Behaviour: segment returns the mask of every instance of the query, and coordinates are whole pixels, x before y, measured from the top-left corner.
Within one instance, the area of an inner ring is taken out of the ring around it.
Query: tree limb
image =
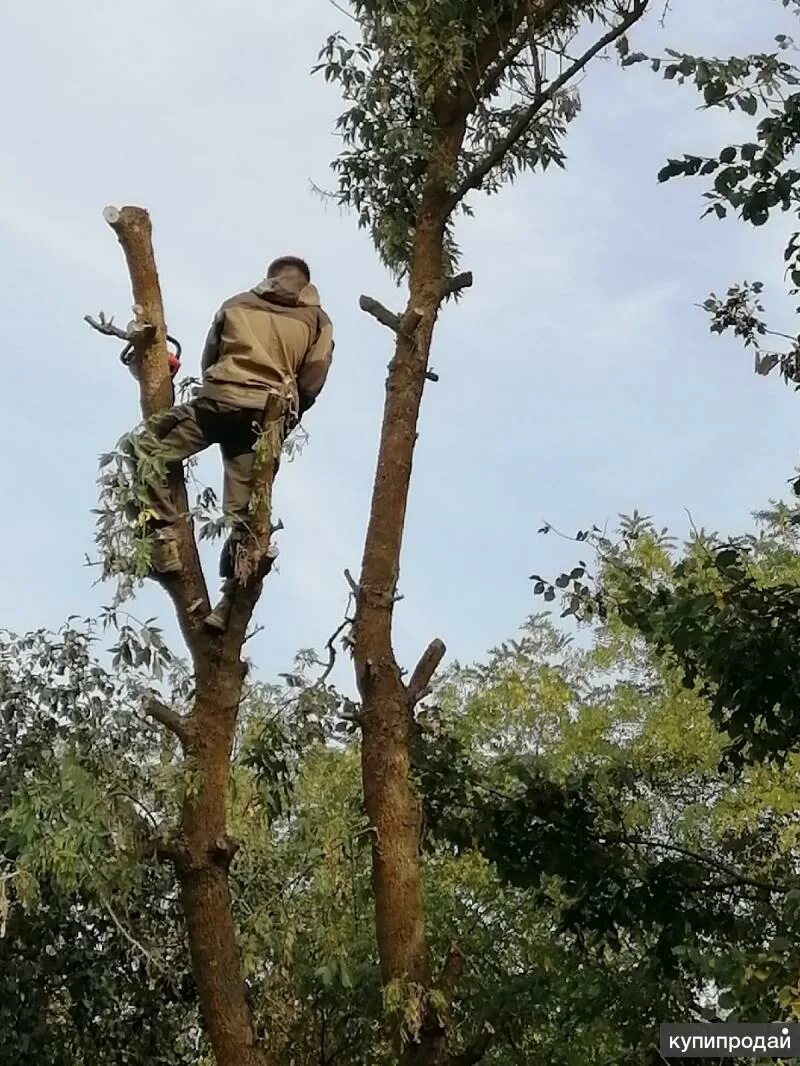
[[[104,895],[100,894],[100,899],[103,906],[112,920],[117,929],[127,942],[137,950],[143,957],[149,966],[165,972],[163,965],[144,947],[122,923],[117,916],[110,903]]]
[[[678,845],[637,836],[624,836],[608,835],[604,838],[607,842],[621,844],[627,846],[637,846],[669,851],[691,859],[713,870],[717,870],[731,879],[731,886],[738,885],[760,889],[776,893],[785,893],[792,886],[775,882],[768,882],[748,877],[729,865],[716,859],[712,856],[697,852]]]
[[[344,576],[349,586],[354,597],[357,599],[360,593],[360,586],[353,577],[349,569],[344,569]]]
[[[381,324],[392,330],[395,333],[399,332],[401,321],[401,316],[390,311],[378,301],[371,297],[362,294],[359,300],[360,309],[373,317]]]
[[[144,709],[145,714],[161,724],[178,738],[184,747],[188,745],[192,737],[191,723],[186,717],[178,713],[155,697],[151,696],[147,699]]]
[[[407,687],[409,699],[413,708],[426,693],[431,680],[446,652],[446,646],[440,639],[436,638],[427,647],[416,666]]]
[[[549,18],[563,6],[563,0],[549,0],[535,11],[530,4],[525,12],[522,4],[515,5],[514,11],[506,18],[504,38],[506,44],[510,44],[515,33],[522,28],[522,23],[527,19],[528,25],[504,55],[500,55],[496,62],[483,71],[483,79],[470,87],[476,100],[485,100],[495,92],[503,76],[529,43],[533,43],[533,33],[544,28]],[[498,55],[502,50],[502,36],[498,33],[500,44]],[[531,23],[534,15],[536,19],[535,24]]]
[[[105,336],[110,336],[128,342],[133,340],[130,329],[122,329],[114,325],[113,316],[107,319],[104,312],[100,311],[97,320],[88,314],[84,316],[84,320],[92,329]]]
[[[507,134],[498,140],[489,152],[465,177],[450,197],[448,203],[448,213],[452,211],[469,191],[480,187],[483,181],[525,134],[539,111],[600,52],[624,34],[646,12],[649,0],[635,0],[632,8],[616,26],[612,27],[533,99],[512,124]]]
[[[148,212],[142,208],[127,206],[120,209],[109,205],[103,212],[104,219],[115,233],[124,253],[130,276],[136,323],[149,327],[147,332],[140,331],[141,348],[137,353],[142,412],[145,418],[170,407],[173,401],[173,388],[168,362],[166,342],[166,329],[160,285],[152,242],[152,226]]]
[[[471,270],[444,280],[442,286],[442,299],[446,299],[458,293],[464,289],[472,286],[473,282],[473,276]]]
[[[336,654],[335,642],[340,635],[347,627],[352,625],[353,620],[346,611],[343,620],[330,637],[326,643],[326,648],[328,652],[328,662],[323,672],[316,683],[319,685],[323,685],[333,670],[336,659]]]

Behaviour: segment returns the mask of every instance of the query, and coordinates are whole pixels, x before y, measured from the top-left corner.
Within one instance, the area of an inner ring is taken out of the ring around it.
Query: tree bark
[[[230,761],[245,670],[240,654],[251,615],[261,593],[262,580],[253,580],[237,593],[228,630],[219,638],[205,630],[203,621],[210,608],[189,511],[183,471],[175,470],[169,483],[179,512],[186,517],[180,523],[182,574],[160,581],[172,599],[195,669],[195,699],[191,713],[184,717],[162,706],[152,715],[180,738],[185,752],[186,790],[178,836],[169,846],[179,880],[193,967],[203,1019],[218,1066],[270,1066],[267,1057],[258,1048],[239,957],[227,873],[238,846],[227,834],[227,808]],[[174,397],[168,366],[165,318],[147,211],[137,207],[107,208],[103,215],[118,236],[129,268],[139,339],[136,346],[142,415],[148,417],[170,407]]]
[[[403,315],[395,316],[373,300],[362,298],[361,306],[398,335],[389,369],[377,465],[360,576],[353,636],[356,677],[362,700],[362,773],[365,804],[373,832],[373,875],[377,939],[383,983],[404,982],[417,986],[423,1021],[415,1039],[400,1045],[399,1060],[406,1066],[435,1066],[480,1061],[490,1042],[485,1036],[459,1058],[448,1053],[446,1027],[430,1004],[431,968],[423,908],[420,842],[421,806],[411,778],[410,735],[413,712],[444,652],[440,642],[432,642],[406,687],[392,647],[392,622],[420,405],[428,368],[430,346],[441,300],[460,284],[449,286],[444,276],[444,240],[448,218],[471,189],[478,188],[529,128],[539,110],[604,47],[644,15],[649,0],[634,0],[626,16],[546,88],[539,87],[530,105],[467,176],[459,175],[458,163],[469,117],[481,100],[492,96],[508,67],[536,34],[545,32],[568,6],[566,0],[543,0],[535,5],[511,3],[497,13],[497,25],[480,42],[459,86],[449,78],[434,95],[433,109],[437,130],[417,215],[410,265],[408,305]]]
[[[130,277],[136,322],[142,327],[141,339],[135,346],[142,416],[147,418],[169,408],[174,401],[174,392],[168,365],[165,318],[159,279],[152,242],[152,226],[148,211],[138,207],[129,206],[121,208],[107,207],[103,216],[115,233],[124,253]],[[173,603],[182,633],[195,663],[204,653],[208,642],[203,622],[210,610],[209,598],[189,517],[178,523],[183,571],[180,580],[163,581],[162,585]],[[189,506],[184,477],[180,469],[170,475],[170,488],[179,513],[188,517]]]
[[[443,247],[446,218],[446,174],[457,158],[464,134],[463,119],[444,130],[418,215],[410,272],[410,297],[406,313],[398,320],[396,347],[387,378],[385,405],[368,528],[364,547],[353,632],[356,675],[363,706],[362,729],[362,775],[365,805],[373,832],[372,850],[377,942],[384,986],[400,981],[419,1002],[423,1024],[417,1040],[398,1044],[400,1062],[432,1065],[440,1060],[445,1032],[429,1006],[431,970],[423,904],[420,852],[421,807],[411,779],[410,734],[414,705],[445,650],[439,641],[428,650],[415,673],[414,691],[405,685],[392,646],[392,621],[420,405],[425,384],[432,335],[443,293]],[[421,675],[430,667],[425,683]]]

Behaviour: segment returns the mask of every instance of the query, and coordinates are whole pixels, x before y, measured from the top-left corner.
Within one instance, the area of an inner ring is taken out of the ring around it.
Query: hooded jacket
[[[203,383],[200,394],[216,401],[244,408],[263,409],[268,395],[273,392],[284,396],[300,415],[313,405],[324,384],[330,367],[334,345],[331,321],[321,307],[316,286],[304,282],[297,284],[295,272],[279,273],[248,291],[239,294],[224,302],[215,316],[205,344],[201,360]]]

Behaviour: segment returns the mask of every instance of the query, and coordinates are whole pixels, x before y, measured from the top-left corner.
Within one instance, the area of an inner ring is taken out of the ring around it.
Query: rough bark
[[[444,1030],[427,1008],[431,971],[422,895],[420,852],[421,807],[411,779],[410,730],[414,706],[445,650],[439,641],[429,648],[413,677],[413,690],[405,685],[392,646],[392,621],[420,405],[426,378],[431,339],[443,293],[443,250],[446,192],[445,176],[459,152],[464,133],[463,117],[443,134],[436,166],[432,168],[419,214],[411,267],[409,305],[397,325],[397,341],[386,384],[386,399],[370,515],[359,580],[354,628],[354,658],[362,705],[362,776],[366,810],[373,830],[373,881],[378,949],[384,986],[398,981],[416,986],[424,1016],[421,1042],[407,1043],[399,1055],[403,1063],[435,1063],[441,1053]]]
[[[238,845],[227,836],[226,818],[230,761],[245,670],[240,649],[263,583],[255,579],[237,594],[229,627],[221,638],[209,633],[202,624],[210,606],[188,508],[183,471],[175,470],[170,483],[179,511],[186,516],[180,524],[183,573],[160,581],[173,601],[195,668],[195,700],[190,715],[182,716],[153,700],[147,712],[182,740],[188,784],[178,832],[166,851],[173,860],[180,885],[193,968],[203,1018],[218,1066],[270,1066],[266,1057],[258,1048],[238,952],[227,874]],[[165,320],[148,213],[139,207],[107,208],[103,216],[116,233],[128,264],[139,331],[136,352],[142,414],[148,417],[172,405],[173,393],[168,367]]]
[[[175,399],[168,365],[165,318],[159,278],[153,249],[151,220],[147,211],[138,207],[128,206],[121,209],[106,207],[104,217],[116,234],[124,253],[130,277],[136,321],[142,328],[135,346],[142,415],[146,418],[170,407]],[[207,641],[203,621],[210,609],[208,594],[190,522],[184,519],[179,525],[183,573],[179,582],[171,579],[161,583],[174,605],[182,633],[194,660],[204,654]],[[171,475],[170,486],[179,514],[188,515],[188,499],[182,471],[178,470]]]
[[[491,1043],[487,1033],[460,1057],[448,1054],[446,1026],[430,1005],[431,969],[422,894],[421,855],[421,806],[411,778],[410,736],[414,710],[445,651],[440,641],[431,643],[406,687],[392,647],[392,622],[420,406],[426,379],[432,337],[441,301],[472,279],[448,282],[444,275],[444,239],[448,218],[469,191],[478,187],[526,132],[541,108],[603,48],[643,15],[649,0],[635,0],[627,15],[545,90],[540,87],[528,108],[469,175],[456,178],[468,117],[481,100],[489,97],[524,45],[546,30],[567,6],[566,0],[544,0],[536,5],[510,4],[494,29],[477,47],[474,64],[457,88],[449,82],[435,95],[433,108],[439,129],[417,215],[409,272],[409,300],[405,313],[397,316],[369,298],[362,298],[361,307],[396,334],[395,352],[389,368],[378,458],[359,582],[353,635],[356,676],[362,700],[362,773],[365,804],[373,831],[373,876],[377,941],[384,986],[397,982],[414,984],[423,1011],[419,1038],[401,1045],[398,1057],[403,1066],[449,1066],[480,1061]]]

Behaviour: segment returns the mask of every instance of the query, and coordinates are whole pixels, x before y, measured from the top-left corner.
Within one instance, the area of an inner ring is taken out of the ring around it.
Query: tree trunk
[[[258,1048],[238,952],[227,873],[238,846],[226,833],[230,761],[245,670],[240,649],[263,583],[258,578],[236,592],[228,628],[223,636],[213,636],[202,625],[210,607],[190,516],[183,472],[176,470],[169,484],[179,512],[187,517],[180,523],[182,574],[160,581],[173,602],[195,669],[196,692],[192,713],[184,717],[164,707],[150,713],[180,739],[185,753],[186,790],[178,836],[164,850],[174,860],[187,927],[193,969],[202,1015],[218,1066],[270,1066],[267,1057]],[[171,406],[174,396],[168,368],[164,311],[151,237],[150,215],[139,207],[107,208],[103,216],[117,234],[128,264],[135,306],[134,340],[142,415],[148,417]]]
[[[187,791],[181,819],[181,836],[176,864],[189,939],[193,968],[203,1017],[218,1066],[265,1066],[267,1060],[256,1047],[254,1030],[241,971],[228,882],[228,869],[239,845],[226,834],[226,814],[230,757],[243,676],[242,665],[235,661],[225,664],[218,660],[217,673],[200,674],[192,719],[191,737],[187,746]]]
[[[404,995],[417,998],[421,1027],[412,1041],[397,1045],[399,1061],[417,1066],[431,1066],[442,1061],[444,1029],[429,1005],[431,970],[423,904],[420,847],[421,807],[411,779],[410,729],[418,694],[415,683],[405,685],[392,648],[392,621],[420,405],[425,383],[431,339],[443,292],[443,248],[446,213],[446,172],[459,153],[464,124],[445,130],[419,212],[412,255],[408,309],[397,325],[397,343],[387,378],[385,406],[369,522],[362,562],[353,632],[356,675],[362,702],[362,776],[366,809],[373,832],[372,852],[377,941],[384,987],[399,982]],[[441,642],[435,642],[436,651],[424,687],[445,650]]]

